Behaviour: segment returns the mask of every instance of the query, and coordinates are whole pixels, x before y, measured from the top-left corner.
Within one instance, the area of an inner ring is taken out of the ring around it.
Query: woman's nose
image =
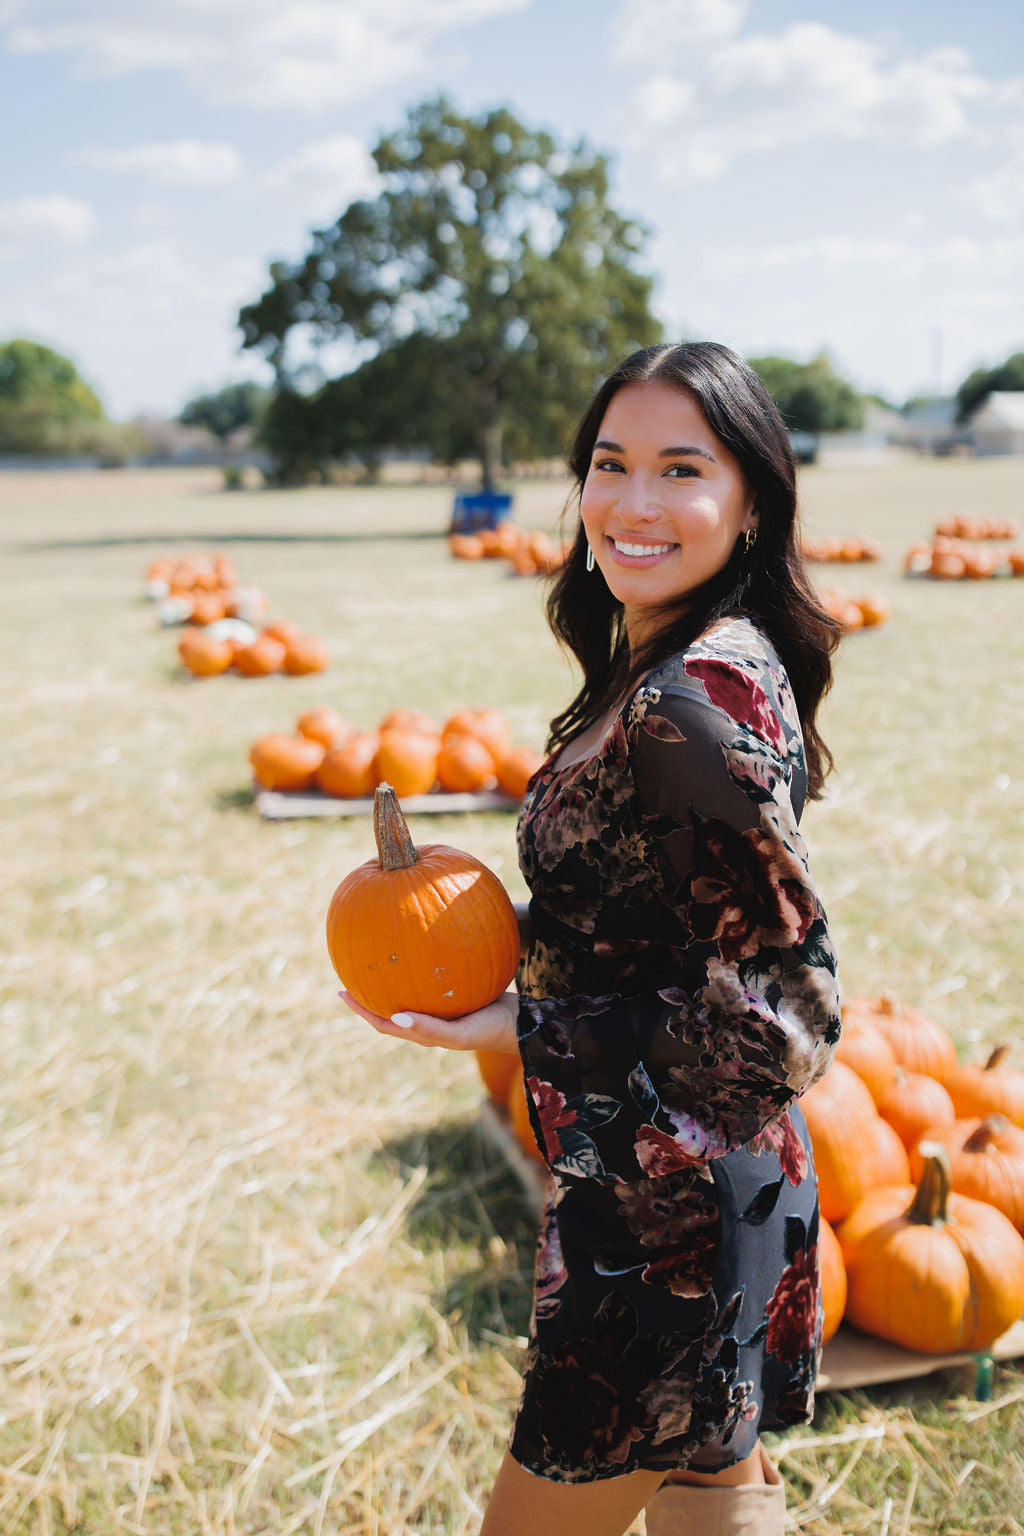
[[[617,497],[619,514],[635,522],[653,521],[661,514],[656,495],[656,487],[647,476],[626,476]]]

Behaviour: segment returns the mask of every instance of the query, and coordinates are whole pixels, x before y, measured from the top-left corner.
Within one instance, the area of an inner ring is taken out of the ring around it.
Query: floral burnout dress
[[[522,1400],[510,1443],[515,1460],[536,1475],[568,1483],[601,1480],[642,1468],[718,1470],[750,1454],[760,1430],[806,1421],[811,1411],[820,1340],[817,1192],[806,1126],[795,1099],[827,1069],[840,1027],[834,954],[797,825],[807,787],[799,719],[785,671],[765,638],[746,620],[730,620],[646,676],[592,757],[557,768],[551,758],[532,779],[518,825],[520,862],[531,893],[531,940],[521,979],[519,1034],[534,1133],[551,1173],[538,1247],[534,1312]]]

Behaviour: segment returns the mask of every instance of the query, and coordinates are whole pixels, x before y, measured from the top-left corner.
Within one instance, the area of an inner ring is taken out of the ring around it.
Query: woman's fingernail
[[[409,1028],[414,1024],[414,1020],[411,1014],[407,1013],[396,1013],[391,1016],[391,1022],[401,1028]]]

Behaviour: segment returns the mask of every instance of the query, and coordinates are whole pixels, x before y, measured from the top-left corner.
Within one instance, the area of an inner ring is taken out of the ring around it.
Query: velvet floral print
[[[637,1469],[720,1468],[748,1455],[761,1428],[803,1421],[810,1414],[820,1333],[816,1190],[807,1131],[796,1100],[826,1069],[840,1031],[835,960],[798,825],[806,784],[798,716],[788,680],[771,647],[748,621],[731,621],[655,670],[633,694],[594,755],[562,768],[550,759],[532,780],[519,823],[520,862],[531,891],[531,945],[521,979],[519,1034],[535,1136],[552,1174],[538,1248],[535,1316],[512,1452],[530,1471],[562,1481],[590,1481]]]

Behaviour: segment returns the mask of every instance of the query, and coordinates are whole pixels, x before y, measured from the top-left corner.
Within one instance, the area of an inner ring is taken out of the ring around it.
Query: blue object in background
[[[455,498],[451,526],[451,532],[467,533],[496,527],[503,520],[509,516],[513,498],[511,494],[492,492],[458,493]]]

